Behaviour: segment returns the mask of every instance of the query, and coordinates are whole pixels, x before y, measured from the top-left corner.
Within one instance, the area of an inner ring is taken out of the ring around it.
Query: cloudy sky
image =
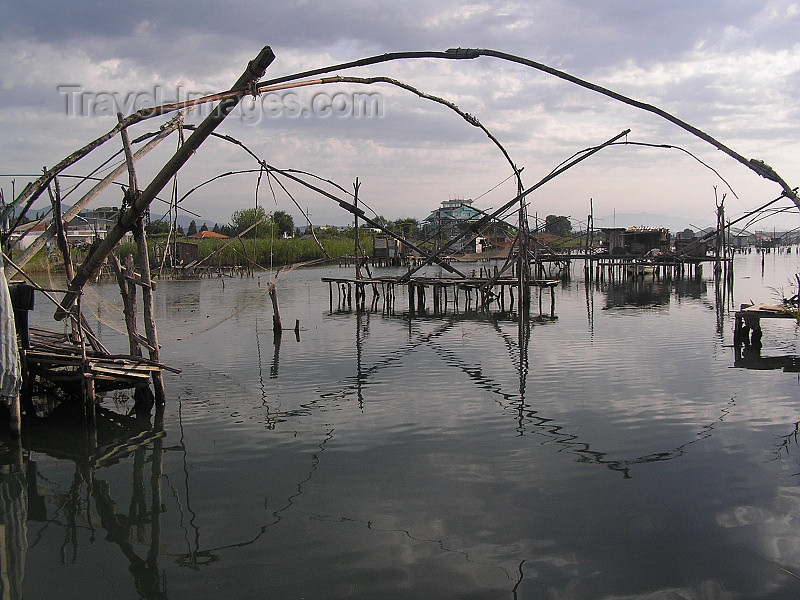
[[[150,103],[227,89],[265,44],[277,55],[265,79],[388,52],[485,47],[528,58],[658,107],[703,130],[742,155],[767,161],[791,186],[799,185],[800,2],[545,0],[536,2],[476,3],[413,0],[391,4],[375,2],[240,2],[220,10],[221,2],[189,2],[6,2],[0,37],[4,66],[0,75],[0,183],[7,199],[33,175],[114,126],[116,109],[125,113]],[[731,219],[780,195],[780,188],[666,120],[535,70],[493,58],[458,61],[426,59],[399,61],[337,72],[343,76],[387,76],[448,100],[478,119],[504,145],[529,187],[577,152],[630,129],[627,141],[678,146],[681,150],[624,144],[603,150],[529,195],[531,215],[569,214],[579,226],[593,205],[595,217],[629,213],[669,215],[668,227],[682,222],[702,226],[714,223],[715,197],[723,196]],[[516,194],[509,164],[484,133],[447,108],[393,86],[336,83],[265,94],[244,104],[217,130],[240,140],[270,165],[307,171],[351,190],[359,177],[361,201],[386,218],[424,217],[444,199],[472,197],[479,208],[499,207]],[[285,181],[288,193],[264,179],[256,194],[257,173],[226,176],[187,196],[182,205],[210,222],[227,223],[232,212],[260,203],[268,210],[285,210],[304,223],[297,205],[309,211],[314,224],[350,222],[350,217],[331,201]],[[178,195],[221,173],[258,168],[255,160],[226,141],[208,140],[181,173],[177,183]],[[171,137],[140,164],[139,181],[150,178],[179,142]],[[85,175],[120,149],[117,138],[68,171]],[[766,223],[781,229],[800,226],[797,210]],[[119,205],[121,193],[111,189],[93,205]],[[137,124],[131,137],[155,130],[164,119]]]

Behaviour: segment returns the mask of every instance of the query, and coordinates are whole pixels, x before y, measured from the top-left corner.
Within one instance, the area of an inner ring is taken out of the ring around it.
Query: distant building
[[[402,250],[402,243],[396,239],[386,236],[377,235],[373,237],[373,259],[379,263],[383,263],[387,265],[400,265]]]
[[[445,242],[465,232],[471,226],[484,217],[486,213],[472,206],[473,199],[452,199],[441,202],[441,207],[431,212],[420,224],[423,234],[427,237],[436,237],[441,241]],[[472,253],[479,252],[489,246],[487,238],[502,240],[507,238],[510,226],[499,221],[494,221],[482,226],[480,232],[471,232],[467,235],[452,250],[456,252],[461,251]]]
[[[195,239],[229,239],[229,236],[224,235],[220,233],[215,232],[206,230],[207,231],[201,231],[194,234],[188,236],[188,238]]]
[[[104,239],[119,220],[119,207],[100,207],[99,208],[82,210],[65,227],[67,238],[70,245],[89,244],[95,239]],[[128,242],[133,240],[133,234],[127,231],[122,241]]]
[[[478,220],[482,215],[480,211],[471,206],[473,201],[470,199],[452,199],[441,202],[441,207],[431,212],[431,214],[421,222],[422,230],[428,233],[436,231],[440,229],[445,230],[451,229],[458,225],[462,225],[466,223],[471,223]]]
[[[12,247],[19,250],[23,250],[27,248],[44,232],[49,223],[44,222],[32,221],[18,226],[9,239]]]
[[[69,246],[78,246],[84,244],[90,244],[96,239],[104,239],[117,222],[119,217],[119,212],[118,208],[104,207],[102,208],[82,211],[65,225],[64,229]],[[26,248],[52,225],[52,217],[42,219],[29,222],[18,227],[9,239],[16,249],[22,250]],[[55,238],[51,238],[46,245],[49,249],[56,246]],[[122,241],[132,241],[133,235],[129,232],[124,236]]]
[[[668,252],[670,248],[670,239],[669,230],[665,228],[647,227],[636,227],[616,228],[601,228],[607,239],[607,252],[612,255],[625,255],[642,256],[649,251],[656,248],[663,252]]]

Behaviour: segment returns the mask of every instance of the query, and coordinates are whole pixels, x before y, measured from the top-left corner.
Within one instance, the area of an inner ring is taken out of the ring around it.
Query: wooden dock
[[[140,357],[107,354],[88,349],[83,353],[81,346],[72,342],[65,333],[34,327],[30,327],[30,347],[21,349],[21,359],[26,366],[30,377],[38,376],[56,384],[68,391],[74,388],[80,390],[85,380],[93,380],[96,391],[106,391],[144,386],[148,385],[153,373],[166,369],[175,372],[179,371],[165,365]]]
[[[155,360],[142,357],[140,352],[123,355],[110,353],[94,334],[80,311],[80,304],[71,315],[71,320],[59,331],[29,325],[28,313],[34,309],[34,286],[20,283],[9,285],[9,294],[14,313],[14,324],[22,378],[22,388],[13,403],[12,412],[18,425],[21,407],[30,416],[48,412],[46,399],[37,409],[35,398],[41,399],[51,396],[59,401],[76,398],[93,407],[97,401],[96,394],[123,389],[135,389],[136,409],[151,410],[153,398],[149,391],[149,383],[164,370],[180,372]],[[48,290],[39,289],[48,298],[52,297]]]
[[[336,288],[337,304],[338,308],[366,308],[366,288],[372,288],[373,293],[372,306],[374,310],[382,298],[384,311],[394,312],[396,300],[396,287],[405,286],[408,299],[408,314],[427,313],[429,304],[433,314],[446,313],[449,306],[456,312],[460,310],[463,302],[463,310],[489,310],[494,303],[500,311],[513,310],[519,299],[519,280],[515,278],[479,277],[456,278],[438,277],[413,277],[406,279],[399,277],[373,277],[369,278],[323,277],[321,281],[329,283],[330,310],[334,311],[334,287]],[[543,314],[542,291],[550,290],[550,316],[555,318],[555,289],[559,280],[529,280],[529,287],[539,289],[539,313]]]
[[[742,304],[735,314],[734,339],[734,345],[737,349],[742,346],[756,348],[761,348],[762,329],[760,323],[761,319],[791,319],[797,321],[797,314],[784,304],[754,304],[750,305]]]
[[[645,260],[641,255],[631,255],[588,253],[563,254],[553,253],[541,253],[531,259],[532,274],[541,279],[548,278],[556,274],[560,276],[569,276],[574,261],[583,261],[585,275],[599,281],[620,281],[639,278],[648,275],[661,280],[683,279],[687,278],[702,279],[704,263],[716,263],[716,258],[712,256],[693,256],[663,255],[651,260]],[[728,258],[721,261],[732,265],[732,259]]]

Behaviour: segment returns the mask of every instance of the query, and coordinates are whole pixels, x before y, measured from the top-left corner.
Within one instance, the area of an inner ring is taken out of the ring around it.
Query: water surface
[[[183,371],[168,378],[163,436],[108,464],[90,464],[40,449],[28,451],[28,501],[20,587],[25,598],[597,598],[797,598],[800,594],[800,455],[796,435],[800,412],[799,376],[754,358],[751,369],[735,367],[731,307],[793,295],[793,273],[800,271],[800,254],[781,254],[751,255],[737,255],[734,293],[717,292],[712,280],[611,285],[574,278],[556,289],[556,320],[536,319],[520,332],[515,315],[448,309],[447,315],[406,315],[406,298],[398,297],[395,312],[340,310],[331,304],[322,276],[350,274],[335,267],[290,271],[278,281],[283,322],[290,328],[300,319],[299,340],[290,329],[275,343],[265,273],[259,278],[159,282],[157,312],[163,360]],[[125,352],[115,285],[92,286],[84,299],[106,344]],[[790,363],[797,353],[798,328],[792,320],[765,322],[761,357]],[[106,398],[103,406],[126,413],[119,396]],[[51,310],[37,299],[37,314]]]

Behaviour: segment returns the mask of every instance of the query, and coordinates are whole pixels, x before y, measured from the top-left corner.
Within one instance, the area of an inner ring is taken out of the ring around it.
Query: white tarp
[[[15,328],[14,315],[3,265],[2,254],[0,254],[0,397],[15,397],[19,391],[21,383],[21,373]]]

